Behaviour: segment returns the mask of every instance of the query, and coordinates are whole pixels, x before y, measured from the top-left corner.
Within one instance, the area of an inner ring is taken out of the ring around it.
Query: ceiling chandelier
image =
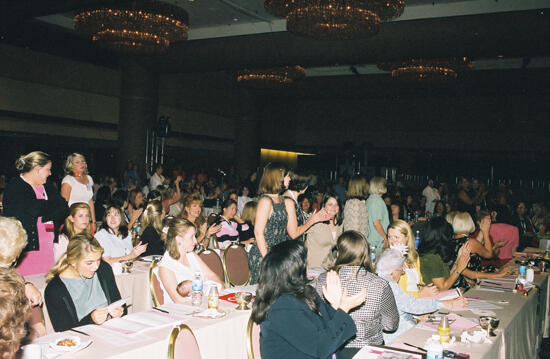
[[[387,71],[391,71],[393,78],[406,81],[439,82],[456,79],[459,73],[472,68],[472,62],[465,56],[460,58],[436,59],[413,59],[404,61],[382,62],[377,64],[378,68]]]
[[[331,40],[363,38],[373,36],[378,32],[380,22],[398,17],[403,13],[405,0],[264,0],[265,10],[274,15],[287,18],[287,30],[296,34],[321,39],[327,39]]]
[[[299,66],[288,66],[284,67],[252,70],[242,70],[237,72],[237,81],[238,83],[248,87],[259,88],[279,88],[287,86],[295,81],[305,77],[305,69]]]
[[[74,19],[75,29],[80,32],[89,35],[95,43],[107,49],[132,54],[154,54],[164,52],[171,43],[187,39],[188,33],[188,14],[183,8],[155,0],[137,0],[128,5],[121,5],[111,9],[104,8],[82,12],[76,15]]]

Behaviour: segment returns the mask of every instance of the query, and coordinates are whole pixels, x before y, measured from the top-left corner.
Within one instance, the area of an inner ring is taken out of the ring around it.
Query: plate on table
[[[223,310],[210,309],[206,309],[206,310],[193,314],[193,317],[201,318],[206,319],[217,319],[222,318],[226,316],[227,312]]]
[[[75,352],[84,348],[91,344],[92,340],[90,339],[86,340],[82,340],[80,337],[71,335],[61,335],[52,340],[48,343],[50,348],[58,352]]]

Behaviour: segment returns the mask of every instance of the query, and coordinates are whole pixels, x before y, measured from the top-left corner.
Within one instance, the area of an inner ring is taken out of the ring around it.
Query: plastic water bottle
[[[373,265],[376,261],[376,247],[371,245],[370,248],[370,258]]]
[[[416,248],[418,248],[421,240],[420,237],[420,232],[418,229],[415,234],[415,244]]]
[[[443,359],[443,347],[440,342],[440,336],[438,335],[431,335],[433,336],[429,339],[425,348],[427,351],[426,359]]]
[[[193,306],[200,306],[202,305],[203,289],[203,283],[202,279],[201,272],[197,271],[194,275],[194,278],[192,282],[192,292],[191,297]]]

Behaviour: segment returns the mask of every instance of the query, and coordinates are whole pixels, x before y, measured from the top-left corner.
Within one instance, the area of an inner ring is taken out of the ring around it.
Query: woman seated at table
[[[376,275],[373,270],[369,252],[369,247],[365,237],[359,231],[346,231],[338,238],[337,251],[338,255],[332,269],[337,272],[343,287],[351,296],[366,288],[367,297],[365,303],[353,310],[350,314],[357,327],[357,334],[355,338],[346,344],[345,348],[338,353],[338,358],[352,358],[364,345],[384,345],[382,330],[392,332],[398,328],[399,315],[392,291],[388,283]],[[318,276],[316,287],[318,293],[322,294],[322,287],[327,283],[327,271]]]
[[[507,268],[503,268],[498,272],[492,273],[482,272],[481,258],[489,259],[493,257],[493,246],[489,234],[491,223],[490,215],[485,216],[479,223],[480,229],[482,236],[482,242],[469,234],[474,233],[476,227],[469,213],[465,212],[457,212],[452,219],[452,225],[454,233],[453,237],[454,251],[454,255],[457,256],[461,248],[467,243],[470,247],[470,259],[467,266],[453,285],[453,287],[468,287],[477,279],[499,278],[510,274],[511,270]]]
[[[147,204],[145,211],[143,212],[141,224],[141,234],[140,239],[142,244],[146,244],[147,248],[143,254],[144,256],[155,255],[162,255],[165,251],[165,245],[161,238],[161,235],[163,227],[163,221],[165,214],[161,202],[157,200],[153,200]]]
[[[127,226],[123,218],[121,208],[115,205],[109,205],[106,209],[102,222],[101,229],[94,235],[104,250],[103,255],[103,260],[111,264],[115,262],[121,262],[135,259],[147,250],[147,245],[140,242],[135,246],[132,245],[132,235],[129,231]]]
[[[432,285],[425,286],[422,277],[420,259],[416,249],[415,242],[411,228],[405,220],[394,220],[388,227],[388,245],[384,245],[385,249],[389,248],[398,249],[403,255],[405,259],[404,275],[400,277],[399,284],[403,291],[415,297],[433,297],[439,293],[438,288]]]
[[[47,284],[44,295],[46,304],[54,330],[58,332],[68,330],[75,327],[90,324],[103,324],[109,317],[116,318],[120,317],[126,312],[126,308],[120,307],[109,310],[108,305],[121,299],[111,267],[105,262],[101,260],[103,249],[95,239],[81,235],[77,235],[69,242],[66,253],[62,257],[46,275]]]
[[[224,249],[233,242],[239,242],[239,233],[238,228],[241,223],[245,223],[236,215],[237,211],[237,202],[231,199],[226,199],[222,204],[222,211],[219,217],[221,228],[216,234],[216,238],[218,242],[218,246],[220,249]]]
[[[56,241],[54,239],[53,253],[54,251],[54,261],[57,262],[66,251],[70,239],[76,235],[81,234],[91,238],[92,232],[90,221],[90,208],[88,204],[81,202],[79,203],[73,203],[69,208],[69,215],[65,220],[63,228]]]
[[[320,222],[313,225],[306,233],[305,243],[308,249],[308,253],[307,264],[308,268],[319,267],[331,267],[334,260],[332,253],[332,248],[336,245],[337,239],[342,232],[342,224],[343,220],[341,215],[340,206],[335,194],[326,193],[323,197],[321,204],[321,211],[325,211],[328,215],[330,219],[325,222]]]
[[[328,358],[356,334],[356,327],[353,320],[347,313],[364,302],[366,294],[364,290],[353,296],[343,293],[338,275],[332,271],[327,274],[327,284],[323,289],[324,301],[310,285],[306,272],[307,247],[300,241],[291,240],[282,242],[271,247],[262,261],[256,294],[251,316],[253,321],[261,326],[260,348],[262,359],[285,358],[299,359],[304,358]]]
[[[244,205],[241,218],[244,222],[237,228],[239,232],[239,240],[241,244],[246,245],[250,244],[255,241],[254,229],[254,225],[256,214],[257,202],[252,200],[248,202]]]
[[[210,237],[221,229],[221,224],[212,225],[209,228],[206,220],[202,214],[202,201],[199,195],[188,195],[183,198],[183,209],[180,214],[180,218],[185,219],[194,224],[197,230],[196,238],[199,246],[202,248],[208,247]]]
[[[164,299],[166,303],[180,303],[185,300],[177,291],[178,284],[188,280],[193,280],[195,272],[200,272],[202,277],[203,281],[213,281],[218,283],[223,287],[222,281],[201,259],[194,251],[197,242],[195,236],[195,226],[190,222],[184,219],[176,219],[171,220],[165,228],[165,235],[166,251],[158,265],[158,273],[164,295]]]
[[[24,280],[16,270],[11,268],[0,268],[0,359],[9,359],[14,358],[15,354],[18,350],[21,342],[27,334],[26,323],[29,319],[31,314],[31,309],[25,294],[25,285]]]
[[[420,265],[422,277],[425,283],[430,284],[432,283],[441,291],[449,289],[458,278],[467,265],[470,259],[470,245],[466,244],[460,250],[457,257],[454,256],[454,246],[452,241],[453,229],[451,225],[442,217],[433,217],[427,224],[423,232],[423,236],[418,249],[420,257]],[[450,270],[448,263],[452,262],[455,258],[456,259]]]
[[[388,281],[393,293],[399,314],[399,323],[398,328],[395,332],[383,334],[385,344],[390,343],[399,335],[417,325],[412,315],[420,315],[434,312],[443,307],[448,308],[462,308],[466,306],[467,300],[462,296],[452,300],[440,301],[435,299],[423,298],[416,298],[404,292],[398,284],[404,272],[403,271],[405,259],[400,251],[396,249],[387,249],[381,254],[376,263],[376,271],[380,277]]]

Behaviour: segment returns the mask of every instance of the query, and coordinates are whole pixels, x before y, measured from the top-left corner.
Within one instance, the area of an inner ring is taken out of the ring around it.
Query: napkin
[[[217,318],[222,317],[226,314],[224,313],[212,308],[210,308],[196,314],[196,316],[203,317]]]

